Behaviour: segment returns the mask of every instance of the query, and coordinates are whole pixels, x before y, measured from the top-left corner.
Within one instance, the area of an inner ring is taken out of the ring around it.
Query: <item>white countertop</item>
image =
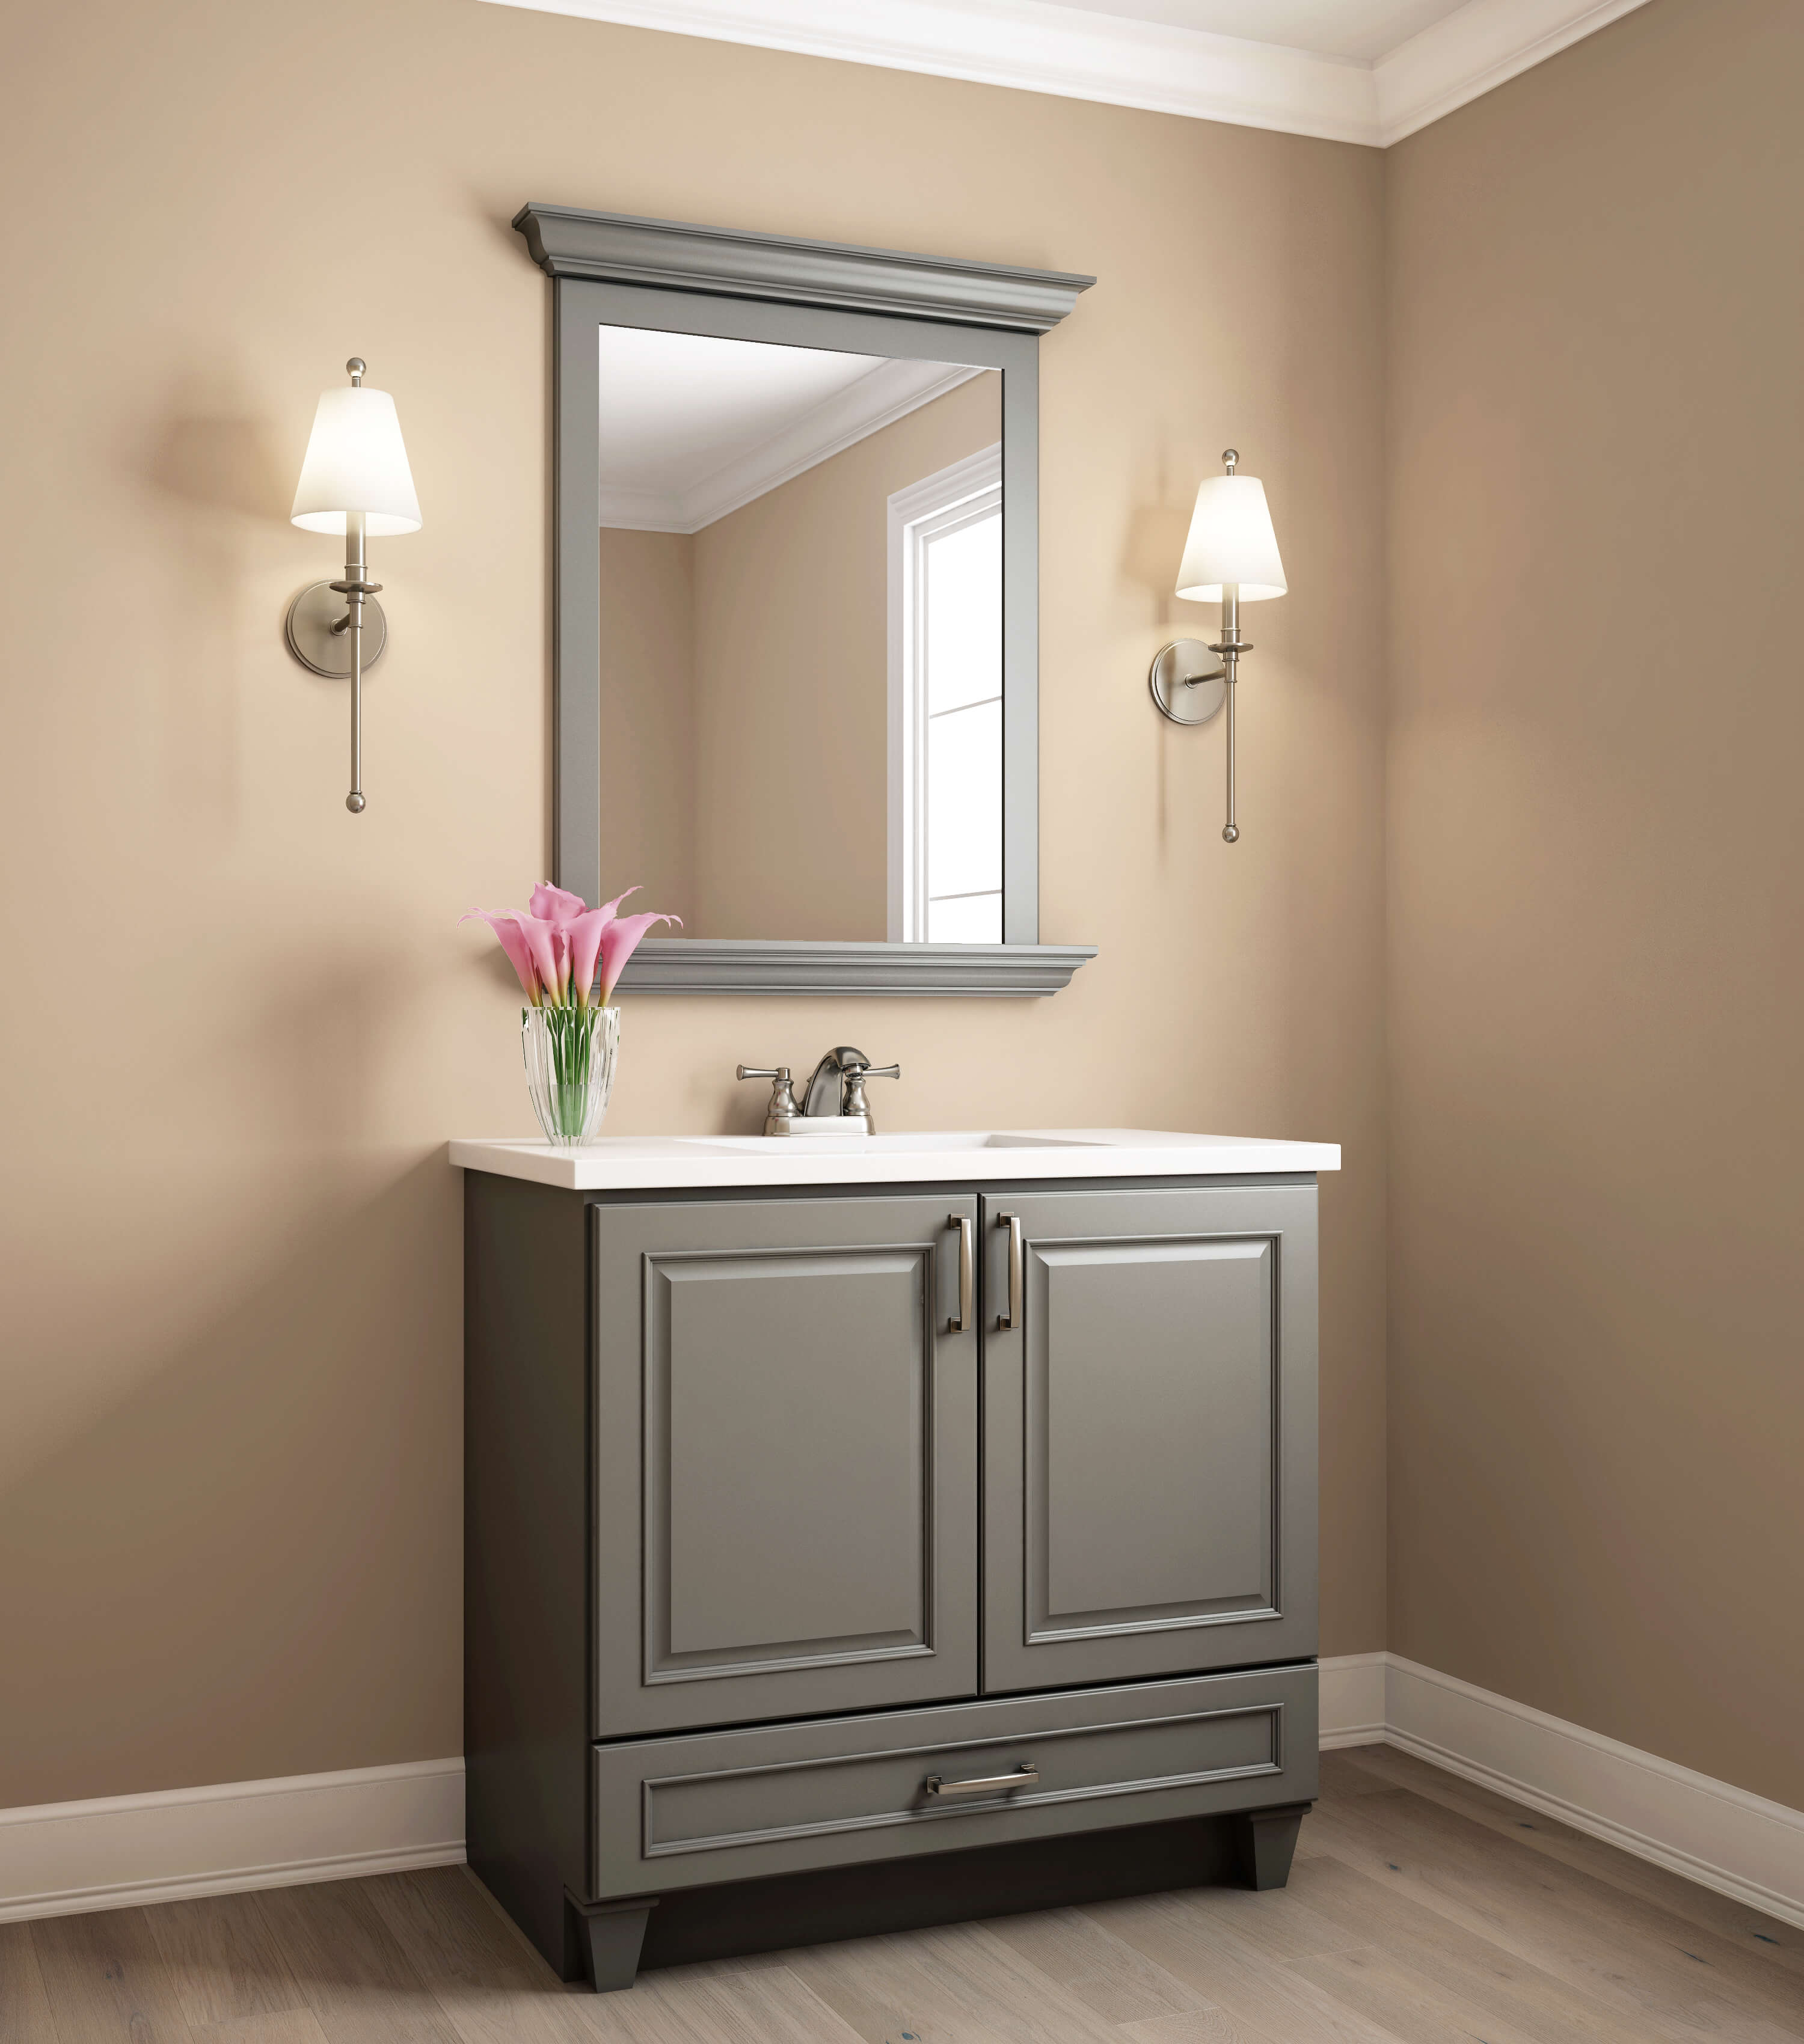
[[[867,1136],[604,1138],[577,1151],[553,1151],[542,1139],[454,1139],[448,1144],[451,1164],[574,1190],[667,1189],[1321,1172],[1340,1168],[1339,1145],[1126,1128],[884,1133]]]

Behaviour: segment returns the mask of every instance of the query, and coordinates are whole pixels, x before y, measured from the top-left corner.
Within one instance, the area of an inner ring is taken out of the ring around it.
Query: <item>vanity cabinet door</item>
[[[975,1197],[964,1196],[740,1201],[590,1208],[594,1381],[595,1737],[856,1710],[973,1695],[976,1688],[976,1338],[975,1309],[958,1330],[961,1220],[975,1224]]]
[[[1313,1185],[1047,1193],[984,1197],[985,1690],[1003,1692],[1307,1658],[1316,1653],[1316,1236]],[[1016,1261],[1017,1316],[1010,1313],[1010,1259]]]

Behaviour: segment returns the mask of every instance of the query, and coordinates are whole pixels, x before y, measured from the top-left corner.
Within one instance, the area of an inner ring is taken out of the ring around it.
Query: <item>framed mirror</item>
[[[641,944],[622,983],[639,991],[1029,995],[1056,991],[1094,948],[1038,943],[1037,342],[1093,279],[528,205],[514,222],[555,283],[555,879],[593,902],[638,881],[640,904],[682,915],[683,935]]]

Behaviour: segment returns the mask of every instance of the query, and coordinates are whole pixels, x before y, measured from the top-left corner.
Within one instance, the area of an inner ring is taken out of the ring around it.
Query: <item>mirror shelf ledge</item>
[[[619,983],[626,993],[753,996],[812,993],[897,997],[1035,997],[1058,993],[1097,952],[1096,947],[1013,943],[985,945],[766,939],[648,939],[637,950]]]

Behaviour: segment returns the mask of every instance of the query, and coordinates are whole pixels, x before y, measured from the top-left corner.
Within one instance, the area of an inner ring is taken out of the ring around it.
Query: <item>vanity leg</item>
[[[1237,1850],[1245,1885],[1256,1891],[1281,1888],[1287,1884],[1302,1819],[1311,1806],[1306,1804],[1237,1814],[1234,1822]]]
[[[647,1925],[656,1897],[593,1904],[582,1902],[566,1893],[566,1979],[587,1978],[594,1992],[605,1992],[630,1988],[634,1984]]]

